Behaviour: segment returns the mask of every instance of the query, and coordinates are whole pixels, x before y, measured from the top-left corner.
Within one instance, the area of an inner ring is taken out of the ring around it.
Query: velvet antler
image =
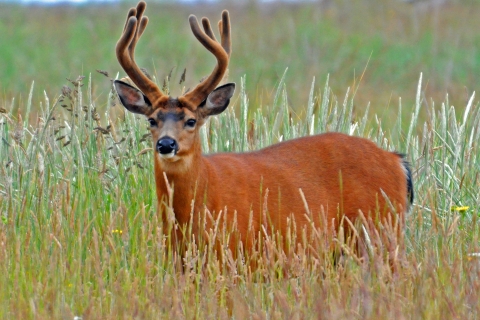
[[[212,73],[192,90],[188,92],[183,96],[178,99],[193,109],[197,108],[217,86],[221,81],[227,70],[231,49],[230,28],[229,13],[225,9],[222,13],[222,20],[220,20],[218,24],[221,38],[221,45],[216,39],[212,31],[209,20],[206,18],[202,18],[202,24],[205,31],[202,31],[198,23],[197,19],[194,15],[190,15],[189,20],[191,28],[193,33],[200,43],[216,57],[217,63]]]
[[[229,13],[225,9],[222,13],[222,18],[218,23],[221,39],[221,44],[217,41],[207,18],[202,18],[203,32],[200,28],[196,17],[192,14],[189,18],[189,22],[194,35],[206,49],[210,51],[217,59],[217,63],[211,74],[200,83],[196,87],[179,98],[180,102],[190,109],[195,110],[219,84],[227,71],[231,49],[230,28]],[[133,82],[149,99],[153,105],[158,105],[154,103],[161,99],[165,100],[169,97],[163,93],[155,83],[146,76],[136,64],[134,58],[135,45],[143,33],[148,22],[148,18],[142,15],[147,7],[145,1],[140,1],[136,8],[131,8],[128,14],[123,33],[116,45],[116,54],[119,62],[127,74]]]
[[[153,103],[158,100],[168,98],[168,96],[162,93],[162,92],[154,82],[148,78],[136,64],[134,58],[134,52],[136,44],[146,28],[149,19],[143,15],[146,8],[146,4],[144,1],[140,1],[136,8],[131,8],[128,13],[127,18],[123,32],[116,46],[116,53],[118,61],[132,81],[149,99]]]

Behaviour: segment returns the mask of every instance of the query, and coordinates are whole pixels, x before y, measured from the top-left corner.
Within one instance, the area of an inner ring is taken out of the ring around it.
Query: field
[[[358,256],[347,250],[341,263],[335,263],[327,249],[314,255],[297,248],[291,260],[277,250],[275,239],[265,239],[265,247],[244,259],[257,259],[259,268],[251,271],[241,259],[216,259],[203,244],[190,244],[184,263],[191,267],[182,274],[163,234],[164,227],[156,211],[151,145],[146,120],[123,112],[110,88],[111,79],[122,74],[113,52],[129,5],[70,7],[28,7],[0,4],[0,89],[0,319],[116,319],[121,318],[348,319],[476,319],[480,317],[480,145],[480,110],[476,94],[480,80],[479,2],[452,1],[440,6],[379,1],[357,2],[333,1],[329,4],[271,5],[224,3],[232,14],[233,48],[229,79],[237,83],[237,93],[228,112],[211,119],[202,130],[204,152],[255,150],[279,141],[327,131],[339,131],[371,139],[384,148],[406,153],[412,165],[416,199],[406,223],[404,239],[405,253],[400,254],[392,269],[386,255],[389,229],[371,238],[375,245],[367,263],[358,264]],[[187,87],[192,85],[211,70],[214,60],[192,37],[186,21],[189,12],[217,19],[221,10],[217,5],[181,6],[152,4],[146,9],[151,21],[136,53],[139,64],[150,70],[160,84],[174,67],[168,86],[175,95],[183,89],[178,83],[182,69],[187,68]],[[206,231],[210,237],[227,238],[221,227]],[[333,240],[340,247],[347,248],[344,239]],[[108,70],[108,78],[94,70]]]

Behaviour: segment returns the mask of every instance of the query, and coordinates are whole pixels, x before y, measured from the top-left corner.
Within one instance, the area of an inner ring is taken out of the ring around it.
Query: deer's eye
[[[195,125],[196,124],[196,120],[194,119],[190,119],[185,122],[185,127],[188,127],[193,128]]]
[[[157,123],[153,118],[149,118],[148,121],[149,122],[151,127],[153,127],[157,125]]]

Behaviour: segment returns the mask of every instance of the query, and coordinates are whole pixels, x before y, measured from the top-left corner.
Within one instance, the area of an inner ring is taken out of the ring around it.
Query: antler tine
[[[146,3],[142,1],[138,3],[135,16],[136,16],[137,22],[140,21],[140,23],[137,28],[133,39],[129,46],[129,53],[131,57],[132,60],[134,60],[134,51],[137,43],[144,31],[149,21],[147,16],[142,16],[145,11],[146,7]]]
[[[127,18],[125,22],[124,29],[124,33],[125,31],[126,30],[129,18],[133,16],[136,16],[137,9],[135,8],[130,8],[128,14],[127,13]]]
[[[230,32],[230,27],[229,20],[228,11],[224,10],[222,13],[222,20],[221,20],[218,21],[218,26],[221,37],[221,42],[222,46],[229,56],[231,52],[231,42],[229,34]],[[209,19],[204,17],[202,20],[202,25],[206,34],[215,41],[217,41],[215,36],[212,30]],[[223,20],[226,20],[225,27],[224,31],[223,24]]]
[[[227,10],[222,11],[222,19],[218,23],[219,30],[221,35],[221,40],[222,46],[228,55],[230,56],[231,52],[231,42],[230,31],[231,27],[230,25],[229,14]]]
[[[116,55],[120,64],[135,85],[153,102],[158,99],[167,96],[163,94],[156,84],[145,75],[137,65],[134,60],[134,52],[137,41],[143,33],[148,23],[148,18],[143,16],[146,6],[146,2],[140,1],[136,8],[131,8],[127,16],[127,20],[122,34],[116,45]]]
[[[217,41],[215,36],[213,32],[210,24],[209,19],[204,17],[203,19],[202,17],[202,24],[205,32],[212,40]]]
[[[202,20],[205,32],[200,29],[197,19],[194,15],[190,15],[189,22],[193,33],[200,43],[216,57],[217,63],[211,74],[191,91],[178,98],[186,103],[190,108],[195,109],[199,106],[216,87],[221,81],[227,69],[229,60],[229,54],[228,52],[230,49],[229,45],[230,41],[230,29],[229,16],[227,11],[222,12],[222,23],[223,27],[221,32],[222,36],[222,44],[216,41],[214,35],[212,38],[209,33],[213,35],[208,19],[206,19],[207,23],[203,22],[205,19]],[[227,44],[227,49],[222,46],[223,43]]]

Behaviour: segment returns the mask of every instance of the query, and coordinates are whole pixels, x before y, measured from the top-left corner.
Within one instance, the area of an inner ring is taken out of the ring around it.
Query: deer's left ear
[[[208,96],[206,100],[200,105],[198,109],[203,117],[206,117],[219,114],[225,110],[229,104],[230,100],[234,93],[235,89],[235,83],[228,83],[217,88],[212,92]]]

